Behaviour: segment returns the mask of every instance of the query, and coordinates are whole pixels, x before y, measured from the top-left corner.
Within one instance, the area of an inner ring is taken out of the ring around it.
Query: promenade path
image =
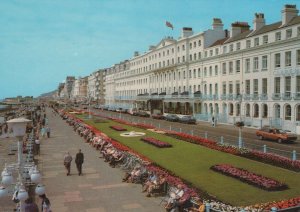
[[[41,155],[34,158],[37,159],[39,169],[43,177],[42,182],[46,187],[46,193],[50,200],[53,212],[117,212],[122,211],[155,212],[164,211],[163,205],[159,205],[161,198],[149,198],[145,197],[145,193],[141,193],[141,184],[135,184],[121,183],[125,172],[118,168],[112,168],[100,158],[99,150],[98,152],[88,144],[84,142],[83,138],[77,135],[69,125],[58,116],[55,116],[49,109],[47,115],[49,119],[49,125],[52,130],[50,139],[41,138]],[[8,155],[9,149],[12,144],[16,145],[16,140],[11,134],[7,139],[5,134],[0,137],[0,168],[2,172],[5,163],[16,163],[17,159],[17,154],[13,155]],[[83,176],[78,176],[74,160],[79,148],[85,154],[85,160],[83,166]],[[11,195],[0,200],[0,212],[13,211],[16,205],[11,199]],[[73,157],[71,172],[71,176],[66,176],[66,172],[63,165],[63,158],[66,151],[69,151]],[[36,197],[36,201],[39,207],[41,206],[40,199]]]
[[[41,144],[40,168],[43,175],[42,181],[46,186],[46,193],[50,200],[54,212],[74,211],[98,212],[137,211],[164,211],[163,206],[159,205],[161,199],[152,197],[148,199],[141,191],[141,185],[135,184],[122,183],[122,179],[124,175],[124,171],[118,168],[112,168],[100,158],[99,150],[98,152],[88,144],[84,142],[83,138],[77,135],[69,125],[58,116],[54,116],[48,109],[47,114],[49,121],[49,125],[52,130],[50,139],[44,139]],[[78,176],[74,160],[79,148],[85,155],[85,160],[83,166],[83,176]],[[63,157],[66,151],[69,151],[73,158],[71,169],[71,176],[66,176],[66,172],[63,165]]]

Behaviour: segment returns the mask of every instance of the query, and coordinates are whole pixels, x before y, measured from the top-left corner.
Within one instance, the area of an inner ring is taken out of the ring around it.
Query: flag
[[[166,21],[166,26],[172,28],[172,31],[174,27],[173,26],[170,22]]]

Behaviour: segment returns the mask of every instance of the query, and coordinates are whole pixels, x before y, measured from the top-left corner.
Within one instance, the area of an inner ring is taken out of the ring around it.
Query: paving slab
[[[41,154],[38,158],[40,170],[43,176],[42,181],[46,188],[46,193],[50,200],[53,211],[79,211],[94,212],[98,211],[103,212],[134,211],[164,211],[163,206],[159,205],[160,201],[160,197],[145,197],[145,193],[141,193],[141,185],[137,184],[121,183],[125,172],[117,168],[112,168],[99,157],[99,152],[86,143],[83,138],[76,134],[70,126],[58,116],[54,116],[48,109],[47,114],[51,131],[51,138],[41,140]],[[78,176],[74,160],[79,148],[84,153],[85,159],[83,166],[83,176]],[[71,169],[71,176],[67,176],[63,164],[63,157],[66,151],[69,151],[73,158]]]

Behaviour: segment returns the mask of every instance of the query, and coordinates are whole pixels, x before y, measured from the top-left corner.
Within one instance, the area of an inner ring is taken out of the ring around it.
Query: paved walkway
[[[69,125],[58,116],[55,116],[48,111],[49,125],[52,130],[50,139],[46,139],[41,142],[41,154],[38,158],[40,162],[40,169],[43,175],[42,181],[46,186],[46,193],[50,200],[53,212],[73,211],[99,212],[136,211],[164,211],[163,206],[159,206],[160,198],[147,198],[144,193],[141,193],[141,185],[135,184],[121,183],[124,172],[118,168],[112,168],[99,157],[99,152],[97,151],[88,144],[84,142],[83,138],[77,135]],[[83,176],[78,176],[74,160],[74,158],[79,148],[81,149],[85,156],[85,161],[83,165]],[[71,176],[67,176],[63,164],[63,156],[66,151],[69,151],[73,157],[71,172]]]

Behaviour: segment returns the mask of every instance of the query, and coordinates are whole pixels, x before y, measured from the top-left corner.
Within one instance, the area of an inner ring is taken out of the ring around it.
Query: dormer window
[[[219,49],[217,47],[215,50],[215,55],[218,55],[219,53]]]
[[[259,46],[259,38],[258,37],[254,39],[254,46]]]
[[[275,35],[275,41],[280,41],[281,39],[281,32],[277,32]]]
[[[233,44],[231,44],[229,50],[230,48],[230,52],[234,51],[233,50]]]
[[[251,46],[251,40],[247,40],[246,43],[246,48],[250,48]]]
[[[286,32],[286,39],[288,39],[292,37],[292,29],[287,29]]]
[[[268,42],[268,35],[264,35],[263,38],[263,44],[267,44]]]
[[[237,43],[236,44],[236,50],[240,50],[240,42],[239,42]]]

